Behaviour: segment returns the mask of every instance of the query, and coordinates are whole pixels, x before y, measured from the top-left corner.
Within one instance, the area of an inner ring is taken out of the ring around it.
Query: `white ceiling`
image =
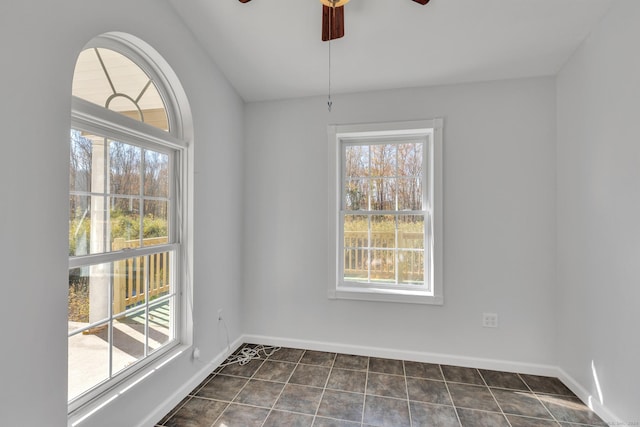
[[[572,53],[606,12],[614,0],[432,0],[426,7],[409,0],[352,0],[345,7],[345,37],[331,42],[332,93],[341,93],[549,75],[556,74]],[[329,43],[321,41],[321,5],[319,0],[254,0],[243,5],[237,0],[170,0],[174,7],[245,101],[269,100],[327,94]]]

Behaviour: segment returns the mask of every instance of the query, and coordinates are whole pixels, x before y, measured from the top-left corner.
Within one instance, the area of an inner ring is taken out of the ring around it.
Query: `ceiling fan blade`
[[[336,7],[330,7],[323,4],[322,31],[322,40],[326,41],[340,38],[344,36],[344,6]]]
[[[251,0],[238,0],[242,3],[246,3],[250,1]]]
[[[418,3],[422,5],[426,5],[430,0],[413,0],[413,1]],[[247,1],[249,0],[245,0]]]

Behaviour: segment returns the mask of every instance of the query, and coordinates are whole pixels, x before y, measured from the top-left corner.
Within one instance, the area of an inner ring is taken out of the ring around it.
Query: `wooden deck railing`
[[[423,281],[424,271],[424,252],[423,243],[424,237],[423,233],[398,231],[398,245],[396,249],[395,232],[372,232],[371,237],[371,243],[367,245],[368,231],[344,231],[344,276],[352,278],[367,278],[370,271],[371,279],[388,280],[395,280],[395,257],[394,250],[398,250],[398,279],[399,283],[408,282]]]
[[[169,276],[169,252],[147,255],[114,262],[114,287],[113,304],[114,314],[144,302],[146,298],[152,299],[170,291]],[[137,248],[141,245],[139,240],[126,240],[122,238],[115,238],[112,244],[112,250],[115,251],[127,248]],[[143,239],[143,246],[163,244],[169,242],[166,236],[153,238]],[[148,289],[145,293],[146,275],[148,271]],[[148,262],[148,270],[145,268]]]

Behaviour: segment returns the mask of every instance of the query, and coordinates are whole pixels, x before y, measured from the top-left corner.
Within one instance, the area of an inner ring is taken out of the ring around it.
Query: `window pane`
[[[140,204],[139,199],[119,197],[111,197],[110,225],[111,237],[112,242],[111,247],[112,252],[126,248],[134,248],[140,246]]]
[[[371,210],[396,210],[396,178],[378,178],[371,180]]]
[[[70,136],[70,157],[69,180],[69,185],[70,191],[78,191],[87,192],[91,191],[92,156],[93,146],[92,140],[80,131],[72,129]]]
[[[89,278],[88,271],[89,267],[83,267],[69,270],[68,307],[68,313],[69,331],[81,328],[89,324]]]
[[[368,280],[368,266],[369,262],[368,258],[369,250],[361,248],[344,248],[344,280],[352,280],[364,281]]]
[[[394,215],[375,215],[371,217],[371,247],[376,248],[396,248],[396,220]]]
[[[370,146],[370,176],[375,177],[394,177],[396,174],[396,145],[391,144],[375,145]]]
[[[395,251],[391,250],[372,250],[371,253],[370,267],[371,273],[371,281],[382,281],[389,282],[387,281],[395,282]]]
[[[344,276],[345,280],[368,280],[368,263],[369,265],[368,253],[369,217],[362,215],[344,215]]]
[[[75,67],[72,90],[72,94],[75,96],[104,107],[109,96],[113,94],[113,90],[110,85],[107,76],[104,71],[95,50],[93,49],[87,49],[82,51],[78,57]]]
[[[145,303],[146,299],[146,272],[145,261],[146,257],[134,257],[113,262],[113,313],[120,313],[131,308]]]
[[[144,357],[145,339],[146,308],[126,315],[115,318],[113,324],[113,365],[112,372],[115,374],[136,362],[138,360]]]
[[[424,215],[400,215],[398,218],[398,247],[404,249],[424,249],[425,232]]]
[[[169,130],[169,125],[167,116],[162,99],[154,83],[151,83],[147,88],[145,92],[140,99],[138,104],[144,116],[144,122],[150,125],[161,129],[167,131]]]
[[[69,256],[75,256],[90,254],[91,218],[91,197],[87,196],[75,196],[70,196],[69,217]]]
[[[360,177],[367,177],[369,169],[369,146],[364,146],[357,145],[353,146],[345,146],[345,161],[344,165],[345,169],[345,175],[347,178]]]
[[[166,154],[159,153],[152,151],[144,150],[144,196],[162,197],[166,198],[169,197],[169,156]]]
[[[110,141],[109,149],[110,179],[110,191],[112,194],[125,195],[140,195],[141,171],[141,148],[139,147],[115,141]]]
[[[68,313],[68,330],[71,332],[85,329],[82,333],[78,333],[68,338],[69,388],[68,386],[70,400],[108,378],[109,372],[108,358],[109,352],[108,323],[90,329],[86,329],[89,325],[102,321],[106,321],[109,317],[108,309],[111,274],[111,265],[107,263],[73,269],[69,270]]]
[[[111,278],[111,264],[107,263],[90,266],[77,268],[69,270],[68,297],[68,321],[69,330],[76,330],[84,328],[90,324],[102,321],[108,319],[109,315],[108,307]]]
[[[421,176],[423,167],[423,143],[412,143],[410,144],[398,144],[398,176]]]
[[[172,275],[171,266],[174,265],[173,254],[170,252],[164,252],[160,253],[154,254],[148,256],[149,268],[149,299],[152,301],[158,298],[169,294],[172,289]]]
[[[174,339],[172,322],[173,304],[174,298],[171,298],[156,305],[150,306],[149,323],[149,354],[160,348]]]
[[[345,192],[344,196],[345,210],[368,210],[369,181],[365,179],[356,179],[354,180],[347,180],[345,187]]]
[[[407,284],[424,285],[424,250],[406,251],[399,250],[398,255],[399,267],[398,282],[402,284]]]
[[[105,106],[109,109],[113,111],[119,112],[124,115],[135,120],[144,121],[144,118],[142,112],[138,110],[138,108],[134,100],[127,96],[117,94],[107,100],[107,104]]]
[[[422,200],[423,196],[422,179],[421,177],[413,177],[415,178],[398,179],[398,210],[423,210],[423,205]]]
[[[112,82],[115,93],[126,94],[135,100],[140,94],[149,80],[148,76],[133,62],[123,55],[110,49],[98,48],[99,56],[103,63],[109,78]]]
[[[143,245],[146,246],[168,243],[168,202],[155,200],[145,200],[144,205],[143,234]]]
[[[109,378],[109,348],[108,329],[106,325],[98,331],[86,334],[80,333],[68,338],[68,399],[71,400]]]
[[[344,215],[344,225],[345,247],[368,247],[369,217],[364,215]]]

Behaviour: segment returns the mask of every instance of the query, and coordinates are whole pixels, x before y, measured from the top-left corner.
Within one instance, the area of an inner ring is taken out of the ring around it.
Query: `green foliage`
[[[140,228],[139,217],[117,210],[111,210],[111,235],[112,239],[119,238],[123,238],[128,241],[139,238]],[[150,214],[143,217],[143,238],[149,238],[167,236],[167,221],[163,218],[159,218]]]
[[[158,218],[151,215],[148,215],[143,218],[144,232],[144,238],[161,237],[168,236],[167,224],[166,220],[162,218]]]
[[[111,210],[111,231],[112,239],[119,238],[123,238],[126,240],[131,240],[139,238],[139,228],[140,226],[138,217],[134,215],[128,215],[119,210]]]
[[[371,226],[372,232],[395,232],[395,223],[392,217],[388,216],[380,217],[377,218],[372,216]],[[344,231],[366,231],[368,228],[368,221],[366,216],[358,216],[355,218],[351,218],[347,221],[344,222]],[[423,232],[424,223],[422,221],[418,222],[418,221],[413,222],[407,221],[409,222],[402,222],[400,226],[401,230],[407,232]]]
[[[79,269],[70,270],[69,280],[68,309],[68,320],[71,321],[89,323],[89,289],[87,277],[78,277]]]
[[[69,224],[69,254],[70,256],[82,254],[89,252],[90,228],[90,221],[85,218],[77,216],[71,220]]]
[[[111,239],[122,238],[126,240],[134,240],[139,238],[140,228],[140,224],[139,217],[119,210],[112,210],[110,214],[111,216]],[[69,224],[69,256],[89,253],[90,235],[90,219],[76,217],[71,220]],[[143,217],[143,238],[163,237],[168,235],[168,228],[166,219],[157,217],[150,214]]]

